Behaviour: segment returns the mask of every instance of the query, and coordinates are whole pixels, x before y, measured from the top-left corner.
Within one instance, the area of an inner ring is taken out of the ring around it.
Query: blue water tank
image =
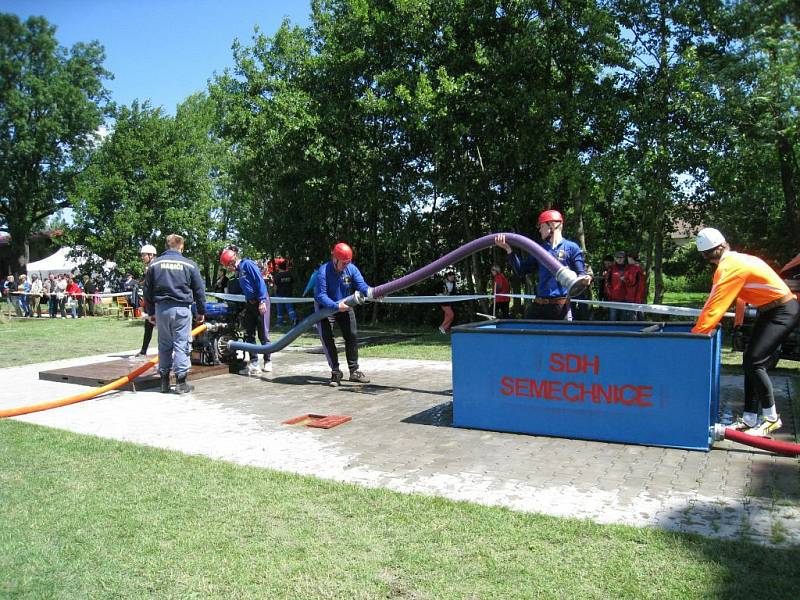
[[[453,423],[459,427],[701,450],[710,450],[712,425],[718,421],[720,378],[720,331],[711,336],[690,334],[691,323],[599,322],[529,321],[512,320],[462,325],[452,329],[453,371]]]

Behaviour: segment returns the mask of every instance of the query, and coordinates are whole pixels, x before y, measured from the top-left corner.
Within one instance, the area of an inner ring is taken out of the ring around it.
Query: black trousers
[[[264,315],[260,314],[257,303],[247,302],[243,311],[242,322],[244,330],[244,341],[248,343],[256,343],[256,333],[260,344],[265,345],[269,342],[269,325],[270,313],[268,304],[268,309]],[[250,360],[252,361],[257,359],[257,355],[249,352]],[[264,360],[269,362],[269,355],[264,354]]]
[[[353,309],[346,312],[338,312],[319,322],[317,326],[327,360],[332,371],[339,371],[339,362],[338,353],[334,339],[332,326],[333,322],[338,324],[345,341],[345,352],[349,371],[353,372],[359,370],[358,357],[357,332],[357,323]]]
[[[155,326],[148,320],[144,320],[144,332],[142,345],[141,350],[141,354],[146,354],[148,350],[149,345],[152,339],[153,330]]]
[[[509,304],[511,303],[505,302],[497,302],[495,305],[495,317],[499,319],[509,319]]]
[[[759,313],[753,328],[752,336],[744,353],[743,362],[745,385],[745,412],[758,413],[759,407],[766,409],[774,405],[774,396],[772,383],[768,374],[766,366],[773,353],[800,321],[800,303],[796,300],[792,300],[786,304],[774,308],[768,311]]]
[[[540,304],[533,302],[526,308],[525,319],[548,320],[567,320],[570,314],[570,305],[568,301],[563,304]]]

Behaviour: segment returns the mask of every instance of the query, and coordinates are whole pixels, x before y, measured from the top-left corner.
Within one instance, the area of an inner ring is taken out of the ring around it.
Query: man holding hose
[[[538,272],[536,291],[536,298],[526,311],[525,318],[530,319],[563,320],[572,320],[568,292],[557,280],[554,274],[533,256],[520,257],[505,240],[505,235],[501,234],[495,237],[495,245],[504,249],[509,256],[509,261],[516,274],[521,277],[537,268]],[[563,238],[563,218],[560,212],[555,210],[545,210],[538,216],[538,226],[540,235],[543,239],[542,248],[560,263],[567,266],[579,276],[583,276],[587,273],[582,249],[574,242]]]
[[[341,385],[343,374],[339,367],[338,353],[333,336],[332,324],[338,323],[345,341],[345,351],[350,375],[349,380],[354,382],[368,383],[369,379],[360,371],[358,361],[357,326],[354,310],[343,301],[356,290],[367,296],[370,289],[359,270],[352,262],[353,252],[350,246],[343,242],[339,242],[332,249],[331,260],[319,267],[315,285],[315,309],[326,308],[337,310],[336,313],[318,323],[317,327],[331,372],[330,385],[335,387]]]
[[[697,248],[709,262],[718,265],[713,277],[712,289],[691,333],[711,335],[727,310],[737,297],[759,309],[751,338],[743,356],[745,392],[744,414],[730,427],[756,437],[766,437],[781,427],[782,423],[776,411],[773,389],[766,366],[773,353],[800,321],[800,304],[782,279],[760,258],[732,251],[721,232],[713,228],[705,228],[698,232],[696,240]],[[760,406],[762,415],[757,414]]]

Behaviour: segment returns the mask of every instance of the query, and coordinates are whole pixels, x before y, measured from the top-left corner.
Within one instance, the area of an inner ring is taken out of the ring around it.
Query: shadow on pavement
[[[376,395],[390,393],[398,391],[419,394],[425,394],[452,397],[452,390],[429,390],[400,386],[373,384],[361,384],[353,382],[348,382],[346,376],[339,388],[339,391],[372,395]],[[330,380],[328,378],[306,375],[293,375],[289,376],[274,377],[269,380],[273,383],[287,385],[328,385]]]
[[[453,427],[453,402],[449,401],[435,406],[402,420],[403,423],[426,425],[438,427]]]

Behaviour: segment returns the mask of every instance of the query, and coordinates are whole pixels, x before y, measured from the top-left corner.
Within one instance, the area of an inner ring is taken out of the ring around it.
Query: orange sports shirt
[[[737,297],[749,304],[758,307],[779,299],[790,293],[788,286],[771,267],[758,257],[727,250],[723,255],[714,274],[711,292],[691,332],[708,334],[713,331],[727,310]]]

